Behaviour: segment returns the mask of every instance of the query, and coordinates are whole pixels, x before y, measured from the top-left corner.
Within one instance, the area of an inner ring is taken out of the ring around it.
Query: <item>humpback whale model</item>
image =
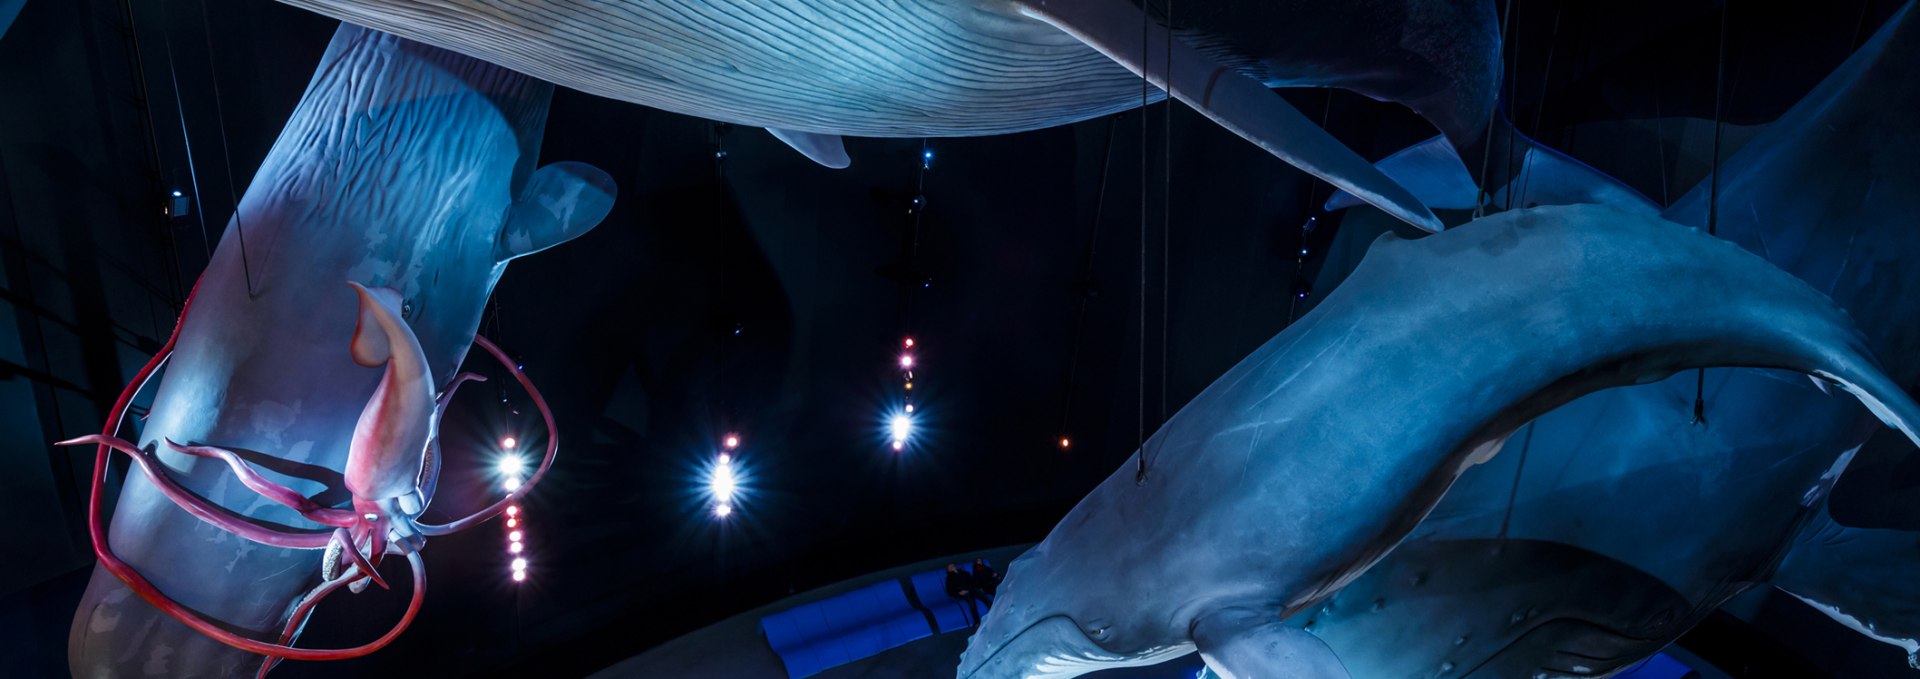
[[[1338,87],[1408,106],[1434,123],[1460,157],[1480,159],[1489,138],[1503,149],[1509,125],[1488,125],[1500,76],[1498,22],[1489,0],[1382,0],[1177,3],[1172,41],[1160,17],[1150,23],[1139,4],[1123,0],[589,0],[561,3],[532,0],[281,0],[292,5],[483,59],[566,87],[688,115],[763,128],[823,164],[842,168],[849,162],[839,137],[983,136],[1052,127],[1122,111],[1143,104],[1142,75],[1209,118],[1287,161],[1414,225],[1437,231],[1440,224],[1419,200],[1319,129],[1267,87]]]
[[[961,658],[962,678],[1069,677],[1109,667],[1149,664],[1196,650],[1221,677],[1346,677],[1342,662],[1321,640],[1281,621],[1320,604],[1380,559],[1414,528],[1467,466],[1488,460],[1520,425],[1577,397],[1606,388],[1648,382],[1700,365],[1760,367],[1797,371],[1838,385],[1913,439],[1920,408],[1882,373],[1845,314],[1813,288],[1725,241],[1652,217],[1604,206],[1582,205],[1513,210],[1414,242],[1383,236],[1354,273],[1318,307],[1244,360],[1193,400],[1143,446],[1150,474],[1140,481],[1130,465],[1111,476],[1070,512],[1040,545],[1010,566],[999,600]]]
[[[1920,533],[1839,529],[1823,513],[1842,465],[1853,479],[1898,475],[1864,473],[1876,457],[1911,450],[1891,431],[1870,442],[1874,419],[1850,400],[1789,375],[1751,370],[1714,370],[1705,380],[1708,423],[1689,422],[1695,375],[1593,394],[1537,419],[1502,458],[1464,474],[1408,541],[1334,598],[1289,620],[1328,641],[1357,676],[1412,676],[1450,666],[1453,677],[1603,676],[1650,656],[1726,602],[1754,587],[1773,585],[1861,632],[1897,647],[1910,664],[1920,663],[1920,596],[1892,594],[1909,583],[1870,575],[1902,567],[1920,573]],[[1904,292],[1920,286],[1920,248],[1910,200],[1920,189],[1920,137],[1905,112],[1920,104],[1920,83],[1909,75],[1920,60],[1920,29],[1909,6],[1895,13],[1844,65],[1722,167],[1722,205],[1718,234],[1823,290],[1854,320],[1896,384],[1920,381],[1920,299]],[[1680,224],[1705,225],[1705,187],[1680,200],[1667,216]],[[1827,525],[1835,540],[1794,539],[1802,524]],[[1875,504],[1898,506],[1899,498],[1874,497]],[[1836,554],[1873,554],[1848,563]],[[1475,584],[1501,582],[1496,591]]]

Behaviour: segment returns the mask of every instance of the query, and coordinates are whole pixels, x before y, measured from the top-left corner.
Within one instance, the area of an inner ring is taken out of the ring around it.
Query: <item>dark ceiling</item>
[[[1124,462],[1138,438],[1314,301],[1294,307],[1292,291],[1315,280],[1343,217],[1322,217],[1300,268],[1301,224],[1328,189],[1184,109],[1132,114],[1016,136],[965,139],[849,139],[852,169],[823,170],[756,128],[734,128],[563,90],[556,93],[541,161],[582,160],[610,172],[621,192],[612,214],[587,237],[511,266],[483,331],[520,356],[557,411],[564,441],[559,463],[528,507],[535,581],[510,587],[497,531],[482,529],[435,541],[427,551],[433,592],[415,628],[379,655],[335,665],[290,664],[281,675],[579,675],[723,617],[796,592],[902,563],[1040,538],[1086,491]],[[66,624],[92,562],[81,533],[87,459],[46,442],[93,431],[133,367],[156,348],[180,298],[305,85],[336,22],[270,2],[31,0],[0,43],[0,335],[0,409],[6,419],[0,512],[27,518],[0,550],[16,576],[0,594],[0,648],[34,672],[63,673]],[[1647,128],[1652,118],[1712,118],[1719,11],[1714,2],[1512,2],[1510,114],[1520,128],[1664,201],[1691,187],[1706,165]],[[1896,3],[1852,0],[1823,8],[1737,5],[1729,28],[1727,121],[1759,125],[1778,115],[1866,38]],[[536,423],[523,399],[486,387],[467,390],[448,415],[451,498],[479,498],[494,437]],[[1411,113],[1344,93],[1286,92],[1287,98],[1371,159],[1433,134]],[[713,521],[697,493],[696,469],[726,432],[740,432],[752,491],[728,522]],[[321,647],[362,639],[365,621],[393,615],[399,598],[370,594],[329,599],[301,643]],[[925,427],[908,453],[887,450],[882,419],[900,398],[895,347],[909,334],[919,342],[915,395]],[[175,187],[199,197],[193,217],[159,216],[160,192]],[[922,146],[935,154],[920,195]],[[928,202],[919,224],[909,210],[916,194]]]

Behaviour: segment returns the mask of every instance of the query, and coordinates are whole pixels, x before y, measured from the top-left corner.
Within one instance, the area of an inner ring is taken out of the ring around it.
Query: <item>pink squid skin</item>
[[[237,454],[222,447],[165,442],[173,451],[223,461],[245,486],[319,524],[334,527],[332,532],[287,531],[258,525],[180,487],[156,457],[115,435],[133,398],[171,354],[194,298],[189,296],[171,337],[124,389],[100,434],[61,441],[58,445],[96,444],[97,448],[89,508],[89,534],[100,564],[142,599],[187,626],[227,646],[267,656],[259,672],[262,677],[282,659],[335,660],[365,656],[393,642],[414,620],[424,600],[425,572],[419,549],[426,536],[453,533],[491,518],[532,490],[554,461],[558,444],[554,418],[542,395],[506,353],[478,334],[473,342],[501,362],[529,394],[548,428],[547,452],[533,475],[518,489],[476,513],[444,525],[422,524],[402,509],[401,498],[418,493],[420,508],[431,498],[431,482],[422,486],[423,476],[439,471],[422,468],[426,448],[437,443],[437,421],[459,384],[486,379],[471,373],[459,373],[437,397],[418,341],[400,316],[397,292],[350,283],[361,296],[361,314],[352,345],[355,361],[369,367],[385,366],[385,374],[358,421],[349,448],[345,482],[353,496],[353,511],[326,507],[258,473]],[[337,543],[351,567],[331,576],[303,597],[291,612],[277,644],[242,637],[174,601],[112,552],[102,520],[107,460],[113,450],[129,455],[163,494],[194,517],[244,539],[282,548],[322,549]],[[413,582],[412,597],[400,620],[377,640],[359,646],[339,649],[300,649],[289,645],[319,601],[338,588],[364,579],[389,587],[376,570],[380,559],[391,552],[407,559]]]
[[[348,547],[366,546],[364,554],[376,567],[385,550],[385,544],[398,498],[416,492],[426,447],[434,431],[438,403],[422,346],[402,317],[400,293],[388,288],[370,288],[348,281],[359,297],[360,313],[351,344],[354,361],[365,367],[384,367],[383,376],[356,423],[345,467],[346,486],[352,493],[356,521],[350,528],[352,539]]]

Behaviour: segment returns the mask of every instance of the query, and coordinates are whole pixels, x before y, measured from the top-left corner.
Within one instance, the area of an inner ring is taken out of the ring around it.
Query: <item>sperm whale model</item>
[[[306,91],[242,197],[234,220],[190,296],[174,335],[129,386],[98,436],[89,515],[91,541],[100,562],[76,608],[67,648],[73,676],[239,677],[256,675],[278,658],[317,660],[364,656],[392,641],[424,604],[423,589],[394,582],[393,598],[408,597],[409,614],[345,633],[361,645],[294,644],[308,613],[330,592],[374,582],[382,556],[403,557],[415,583],[424,582],[422,538],[468,527],[501,510],[499,500],[472,517],[434,526],[424,514],[441,462],[435,450],[437,420],[471,346],[476,344],[522,379],[513,362],[476,335],[486,301],[511,262],[588,233],[612,208],[616,189],[606,173],[579,163],[536,164],[553,86],[484,62],[356,26],[339,28]],[[111,448],[127,454],[142,468],[127,475],[110,507],[104,482]],[[153,402],[136,434],[117,427],[134,394],[151,377]]]
[[[1146,477],[1127,465],[1096,488],[1033,550],[1011,565],[995,606],[961,658],[960,678],[1074,677],[1101,668],[1153,663],[1198,649],[1210,669],[1223,677],[1346,677],[1342,662],[1320,639],[1280,621],[1333,595],[1395,546],[1421,520],[1465,467],[1486,460],[1524,423],[1575,398],[1604,388],[1647,382],[1693,367],[1724,365],[1790,369],[1836,384],[1912,438],[1920,407],[1884,376],[1846,316],[1816,290],[1725,241],[1658,219],[1601,205],[1513,210],[1414,242],[1384,236],[1329,299],[1209,386],[1145,444]]]
[[[1203,0],[1175,2],[1171,41],[1161,16],[1148,20],[1139,4],[1123,0],[594,0],[560,3],[541,0],[281,0],[291,5],[483,59],[573,89],[678,113],[763,128],[822,164],[843,168],[849,161],[840,137],[984,136],[1053,127],[1122,111],[1159,99],[1163,90],[1261,148],[1417,226],[1437,231],[1440,223],[1413,195],[1371,167],[1267,87],[1338,87],[1410,107],[1433,122],[1461,156],[1480,160],[1489,128],[1500,72],[1498,23],[1490,0],[1356,0],[1338,3],[1298,0],[1256,3]],[[1141,73],[1155,86],[1143,91]]]

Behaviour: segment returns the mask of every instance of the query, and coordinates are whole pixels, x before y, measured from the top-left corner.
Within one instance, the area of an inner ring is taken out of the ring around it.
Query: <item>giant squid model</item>
[[[1070,677],[1109,667],[1151,664],[1198,650],[1210,671],[1224,678],[1349,676],[1342,659],[1316,636],[1282,621],[1324,603],[1392,550],[1429,512],[1462,471],[1499,453],[1517,428],[1560,405],[1603,388],[1649,382],[1701,365],[1787,369],[1836,385],[1911,438],[1920,436],[1920,407],[1886,376],[1845,314],[1814,288],[1726,241],[1635,211],[1580,204],[1503,212],[1414,242],[1384,236],[1324,303],[1250,355],[1195,398],[1143,445],[1144,471],[1126,464],[1073,509],[1039,545],[1010,565],[997,602],[963,653],[958,676],[967,679]]]
[[[470,516],[437,526],[422,518],[441,466],[435,427],[453,389],[471,376],[456,374],[469,345],[478,343],[531,392],[531,384],[498,348],[476,334],[485,301],[510,260],[578,237],[611,209],[613,186],[604,172],[573,162],[534,168],[552,86],[493,65],[362,28],[343,25],[336,34],[298,106],[256,175],[166,345],[128,386],[101,435],[73,441],[99,444],[90,510],[92,544],[100,561],[75,616],[68,654],[75,676],[239,676],[263,673],[279,658],[318,660],[365,655],[395,639],[421,607],[425,594],[420,550],[425,537],[459,530],[491,517],[546,472],[557,446],[543,400],[531,393],[549,427],[546,454],[527,485]],[[404,558],[412,572],[411,602],[400,619],[359,647],[303,650],[292,645],[308,613],[332,591],[387,584],[377,567],[387,554]],[[128,475],[107,529],[102,479],[110,449],[130,455],[140,471]],[[164,361],[165,369],[138,437],[120,439],[120,414]]]

